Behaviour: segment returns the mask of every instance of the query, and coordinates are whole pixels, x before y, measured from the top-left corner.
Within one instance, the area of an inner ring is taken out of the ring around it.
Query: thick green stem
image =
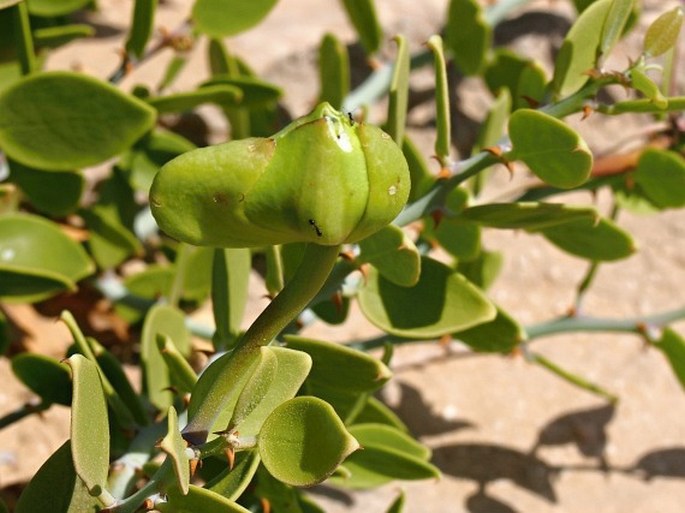
[[[641,99],[618,102],[612,105],[601,105],[597,106],[596,110],[604,114],[611,115],[616,115],[628,113],[653,113],[655,114],[685,110],[685,96],[667,98],[667,106],[664,108],[659,108],[650,99]]]
[[[28,75],[35,71],[36,66],[33,39],[30,26],[28,10],[26,1],[22,1],[11,8],[13,11],[13,20],[17,52],[23,75]]]
[[[0,418],[0,429],[7,427],[14,423],[19,421],[28,416],[48,410],[52,404],[48,402],[41,402],[37,404],[26,404],[20,408]]]
[[[302,312],[323,286],[332,270],[340,250],[340,246],[324,246],[313,244],[309,244],[306,249],[302,260],[294,275],[288,282],[283,289],[248,329],[237,346],[235,353],[251,351],[268,344]]]

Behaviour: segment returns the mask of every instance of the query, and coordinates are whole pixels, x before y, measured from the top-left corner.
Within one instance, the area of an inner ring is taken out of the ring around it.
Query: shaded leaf
[[[100,509],[101,503],[96,497],[92,497],[81,479],[77,475],[72,460],[71,441],[65,441],[40,468],[23,491],[16,505],[15,513],[32,513],[41,512],[62,513],[95,513]]]
[[[556,226],[545,228],[540,231],[548,240],[563,250],[574,255],[591,260],[602,261],[612,261],[626,258],[634,253],[636,249],[635,244],[631,236],[608,219],[601,219],[597,222],[586,220],[580,220]]]
[[[60,404],[67,406],[71,405],[72,387],[70,374],[67,367],[54,359],[43,355],[31,353],[21,353],[11,359],[12,371],[19,380],[40,397],[43,402]]]
[[[634,0],[613,0],[609,8],[605,22],[602,30],[601,39],[599,47],[599,53],[603,55],[609,52],[620,38],[623,33],[630,16],[633,9]]]
[[[410,203],[415,201],[428,192],[435,183],[435,179],[429,169],[421,152],[409,138],[405,136],[402,146],[403,153],[408,165],[410,173],[411,189],[409,199]]]
[[[198,30],[212,37],[219,38],[236,34],[246,30],[258,24],[271,10],[276,4],[278,0],[254,0],[247,2],[243,0],[196,0],[192,12],[192,16]]]
[[[342,2],[348,17],[358,34],[360,42],[366,54],[370,55],[375,53],[379,50],[383,36],[382,29],[378,19],[374,3],[374,0],[342,0]]]
[[[235,456],[235,463],[232,469],[227,464],[225,469],[213,479],[206,484],[206,488],[230,500],[237,500],[250,483],[258,468],[260,461],[259,454],[257,450],[239,452]]]
[[[384,278],[397,285],[404,286],[413,286],[418,282],[421,269],[421,260],[419,252],[411,239],[398,226],[388,225],[377,232],[359,242],[360,254],[358,258],[360,262],[366,262],[372,264]]]
[[[457,271],[464,275],[470,281],[483,290],[488,290],[499,274],[503,264],[503,254],[499,252],[481,251],[476,259],[468,262],[458,262]]]
[[[406,433],[384,424],[355,424],[349,428],[350,433],[356,438],[361,445],[363,449],[374,448],[390,448],[423,460],[429,460],[431,456],[430,449],[413,438]]]
[[[400,146],[404,140],[404,136],[408,106],[410,63],[410,55],[406,39],[403,36],[399,35],[394,39],[397,44],[397,54],[394,65],[392,78],[389,91],[388,115],[385,130],[393,139]]]
[[[647,149],[641,156],[633,176],[636,183],[653,204],[661,208],[677,208],[685,206],[685,159],[676,152],[651,149]]]
[[[467,208],[462,213],[463,217],[488,227],[504,229],[518,229],[535,230],[579,220],[587,220],[594,223],[598,216],[597,212],[592,208],[552,203],[519,202],[515,203],[494,203]]]
[[[240,106],[245,107],[264,107],[272,105],[282,96],[283,92],[281,88],[273,84],[261,80],[252,76],[247,76],[221,75],[217,74],[202,84],[202,88],[220,85],[228,86],[237,88],[241,91]]]
[[[507,158],[522,160],[538,177],[550,185],[561,188],[572,188],[585,182],[590,175],[593,160],[592,155],[583,139],[571,128],[563,122],[539,111],[527,109],[519,109],[511,117],[509,123],[509,133],[513,147]]]
[[[175,345],[169,336],[160,334],[156,340],[159,350],[166,364],[171,385],[179,394],[189,394],[192,390],[197,380],[197,376],[188,362]]]
[[[400,287],[386,280],[373,269],[369,272],[367,285],[359,290],[359,302],[363,313],[372,323],[389,333],[405,337],[430,338],[437,337],[476,325],[495,318],[496,310],[477,288],[469,283],[465,278],[446,266],[425,256],[422,260],[422,272],[418,283],[412,287]]]
[[[323,38],[319,48],[319,70],[320,90],[318,102],[327,102],[337,109],[341,108],[343,100],[349,92],[350,80],[349,57],[345,45],[332,34],[327,32]]]
[[[285,340],[288,348],[307,353],[312,358],[312,367],[307,380],[316,384],[341,389],[354,394],[375,391],[388,381],[392,374],[388,367],[379,360],[363,352],[346,347],[344,345],[305,338],[293,335],[286,335]]]
[[[486,53],[491,45],[492,29],[486,20],[482,9],[476,0],[451,0],[448,13],[445,38],[447,46],[450,50],[457,64],[465,75],[474,75],[480,71],[485,61]]]
[[[13,161],[10,165],[10,180],[19,186],[33,206],[39,211],[57,217],[61,217],[73,212],[78,206],[85,184],[84,176],[80,173],[73,171],[45,171],[28,167]]]
[[[126,51],[132,54],[139,59],[143,56],[144,51],[153,29],[155,12],[157,7],[157,0],[135,0],[130,33],[125,45]]]
[[[230,500],[210,490],[200,487],[191,484],[187,494],[182,494],[180,490],[176,487],[171,487],[168,491],[168,502],[155,505],[155,509],[163,513],[251,513],[249,510]]]
[[[310,486],[325,480],[346,457],[359,448],[357,441],[349,434],[331,406],[320,399],[313,397],[299,397],[284,403],[274,410],[264,423],[258,439],[258,446],[263,463],[271,475],[283,482],[295,486]]]
[[[659,340],[653,345],[664,354],[668,360],[676,377],[684,389],[685,387],[685,340],[681,335],[671,328],[665,328]]]
[[[147,103],[161,113],[182,112],[191,110],[201,105],[208,103],[212,103],[222,107],[230,106],[239,104],[242,99],[242,91],[238,88],[230,85],[222,84],[208,85],[194,91],[172,94],[165,96],[161,96],[146,98]]]
[[[405,432],[409,431],[407,427],[397,415],[387,406],[375,397],[370,396],[363,408],[355,418],[355,423],[366,423],[385,424],[391,426],[400,431]]]
[[[212,305],[216,328],[213,340],[215,348],[220,349],[228,348],[238,335],[245,311],[248,293],[248,282],[251,269],[251,254],[248,248],[218,248],[214,250],[212,269]]]
[[[435,153],[442,166],[445,164],[445,159],[449,158],[451,141],[451,117],[445,59],[443,51],[443,45],[441,37],[437,35],[432,35],[426,43],[432,52],[434,57],[435,87],[436,119],[436,132]]]
[[[404,491],[400,491],[398,496],[386,511],[386,513],[402,513],[404,510],[405,500],[405,496]]]
[[[52,17],[65,15],[82,8],[88,4],[89,0],[27,0],[29,13],[35,16]]]
[[[38,28],[33,31],[34,44],[38,47],[56,48],[77,39],[91,37],[95,35],[95,29],[91,25],[83,24],[71,24],[67,25],[62,25],[51,27]]]
[[[510,352],[527,338],[524,328],[514,319],[509,314],[498,308],[497,316],[492,320],[463,331],[452,334],[453,338],[458,339],[470,346],[474,351],[491,352],[499,352],[506,353]]]
[[[154,125],[155,111],[139,100],[125,94],[109,84],[81,74],[66,72],[47,72],[32,75],[17,82],[0,94],[0,145],[9,156],[26,165],[47,170],[69,170],[97,164],[120,153],[129,147]]]
[[[74,290],[76,282],[92,273],[94,266],[81,246],[63,233],[57,225],[39,217],[25,214],[7,214],[0,217],[0,297],[28,302],[38,301],[65,290]]]

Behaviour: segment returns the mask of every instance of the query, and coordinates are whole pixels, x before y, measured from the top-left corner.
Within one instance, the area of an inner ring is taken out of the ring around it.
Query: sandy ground
[[[685,501],[685,396],[662,356],[631,335],[573,334],[534,341],[534,350],[604,386],[621,397],[616,408],[517,357],[470,354],[458,347],[448,350],[432,345],[399,348],[393,363],[396,378],[387,389],[386,398],[420,439],[433,449],[433,461],[445,474],[441,481],[399,484],[350,496],[322,487],[312,491],[333,512],[383,512],[400,488],[407,491],[407,512],[553,513],[681,513]],[[633,234],[641,251],[627,260],[602,266],[584,305],[586,313],[615,318],[645,315],[681,307],[685,302],[685,212],[668,212],[648,217],[622,213],[618,222]],[[227,41],[231,50],[247,58],[256,70],[285,89],[285,103],[295,115],[302,115],[315,103],[317,94],[316,47],[325,31],[333,31],[350,44],[355,38],[336,2],[323,8],[321,0],[283,0],[260,27]],[[487,232],[486,248],[504,250],[506,257],[502,274],[491,291],[492,298],[524,323],[531,324],[564,314],[573,301],[575,288],[587,264],[562,253],[538,237],[516,232]],[[68,410],[55,407],[41,416],[26,419],[0,432],[0,488],[25,480],[68,435]],[[103,78],[119,65],[116,50],[120,46],[130,7],[129,0],[102,0],[103,12],[99,15],[100,37],[56,52],[48,62],[51,68],[77,67]],[[448,3],[444,0],[377,0],[386,34],[403,33],[409,36],[413,50],[439,28]],[[593,150],[601,152],[632,131],[638,131],[647,120],[604,119],[595,116],[579,125]],[[24,308],[11,310],[20,318],[44,352],[58,354],[68,341],[67,331],[52,320],[33,319]],[[0,416],[31,400],[31,394],[12,378],[7,361],[0,359]],[[307,334],[341,341],[375,332],[357,312],[342,329],[316,325],[307,328]],[[124,89],[140,82],[155,85],[171,52],[164,52],[124,81]],[[412,112],[412,133],[429,155],[431,143],[431,105]],[[185,91],[204,76],[203,44],[191,52],[191,62],[172,90]],[[156,25],[173,29],[188,11],[189,2],[171,0],[161,5]],[[465,110],[476,119],[482,117],[489,99],[464,83]],[[607,65],[623,66],[641,42],[639,34],[631,36]],[[545,40],[538,35],[516,41],[517,48],[546,57]],[[494,196],[518,185],[499,170],[488,193]],[[565,2],[534,1],[534,10],[568,14]],[[645,1],[645,22],[675,2]],[[253,291],[249,318],[254,316],[264,304],[258,283]],[[422,73],[412,83],[418,89],[430,87],[430,74]],[[575,193],[569,200],[586,203],[596,200],[588,195]],[[214,120],[212,126],[219,138],[226,127]],[[596,198],[600,210],[606,211],[607,197]],[[207,108],[209,119],[217,120]]]

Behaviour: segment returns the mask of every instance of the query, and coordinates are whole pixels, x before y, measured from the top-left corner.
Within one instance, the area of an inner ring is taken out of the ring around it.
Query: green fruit
[[[190,244],[226,247],[248,247],[296,242],[311,242],[324,245],[336,245],[355,242],[367,237],[392,221],[407,202],[410,186],[408,166],[399,147],[379,128],[353,121],[323,102],[309,115],[295,121],[271,138],[250,138],[188,152],[167,163],[155,178],[150,195],[152,212],[160,227],[171,236]]]

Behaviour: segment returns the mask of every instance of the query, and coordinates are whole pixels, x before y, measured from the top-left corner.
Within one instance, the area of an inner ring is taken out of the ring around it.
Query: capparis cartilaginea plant
[[[62,361],[12,348],[12,370],[41,400],[1,419],[3,427],[56,404],[71,406],[71,438],[48,459],[23,491],[14,511],[202,512],[307,512],[322,511],[302,489],[323,482],[345,488],[370,488],[394,481],[439,477],[427,448],[412,438],[403,422],[374,395],[391,377],[392,347],[403,343],[457,339],[479,352],[517,352],[568,381],[614,402],[613,394],[532,351],[534,339],[565,331],[625,331],[635,333],[664,354],[685,385],[685,340],[667,325],[685,316],[685,308],[640,319],[609,320],[589,317],[582,312],[582,299],[602,263],[623,259],[636,251],[631,236],[614,222],[622,208],[661,210],[685,206],[685,166],[680,129],[685,100],[677,90],[675,47],[684,15],[680,7],[662,13],[645,32],[643,49],[623,70],[605,70],[604,64],[613,47],[640,19],[639,5],[632,0],[574,1],[578,15],[558,51],[551,77],[538,62],[493,45],[493,29],[524,1],[504,0],[484,10],[476,0],[450,0],[443,35],[430,37],[424,49],[413,56],[403,35],[387,42],[372,0],[341,1],[371,67],[362,83],[351,89],[349,52],[335,34],[326,34],[319,49],[320,104],[309,114],[291,121],[280,103],[282,89],[255,76],[246,57],[229,52],[224,39],[259,24],[277,1],[195,0],[186,22],[157,41],[152,38],[156,1],[136,0],[121,64],[106,82],[78,72],[40,70],[51,49],[94,33],[92,24],[71,24],[68,14],[92,8],[92,2],[77,0],[0,0],[0,148],[6,161],[0,199],[0,298],[5,302],[59,302],[88,290],[110,301],[117,316],[139,330],[142,383],[135,387],[107,345],[85,334],[72,312],[60,314],[75,341]],[[527,231],[588,262],[588,273],[578,286],[577,303],[571,315],[526,328],[488,298],[486,291],[499,270],[502,255],[486,250],[480,235],[487,228]],[[577,112],[595,116],[646,113],[669,124],[626,165],[597,167],[587,143],[563,119]],[[432,63],[435,74],[435,155],[441,170],[433,174],[406,131],[411,72]],[[478,76],[493,97],[475,143],[459,148],[462,159],[453,158],[454,76]],[[342,345],[300,336],[301,326],[313,315],[333,325],[345,321],[352,300],[385,335]],[[203,134],[174,125],[168,115],[189,112],[206,103],[215,104],[230,125],[231,141],[209,147]],[[537,180],[509,201],[485,203],[481,196],[494,165],[530,170]],[[188,48],[205,38],[210,74],[191,91],[168,92],[188,60]],[[175,53],[155,89],[140,85],[129,92],[119,87],[124,76],[168,47]],[[241,327],[253,261],[273,300],[244,332]],[[544,201],[566,191],[611,189],[614,206],[607,218],[592,207]],[[86,198],[83,169],[110,161],[111,171]],[[215,325],[209,328],[189,322],[187,314],[211,298]],[[198,368],[193,335],[211,340],[212,362]],[[605,104],[603,92],[617,84],[628,90],[632,98]],[[388,110],[380,128],[365,117],[387,95]],[[143,270],[129,274],[127,264],[136,261]],[[432,248],[441,248],[449,258],[437,260]],[[402,511],[402,495],[387,510]],[[12,320],[2,317],[3,338]],[[385,348],[380,360],[368,351]]]

